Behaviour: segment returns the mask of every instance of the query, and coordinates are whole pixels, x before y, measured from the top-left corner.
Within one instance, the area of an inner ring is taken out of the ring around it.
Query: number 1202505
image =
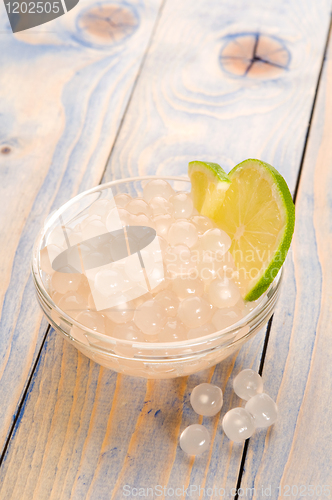
[[[40,14],[47,13],[52,13],[56,14],[60,12],[60,0],[54,0],[56,1],[48,2],[39,1],[35,2],[12,2],[6,3],[8,14],[27,14],[25,13],[33,14],[35,13]]]

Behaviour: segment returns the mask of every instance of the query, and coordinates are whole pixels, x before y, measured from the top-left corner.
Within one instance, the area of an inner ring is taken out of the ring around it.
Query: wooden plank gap
[[[147,54],[148,54],[160,20],[166,1],[167,0],[162,0],[162,2],[153,28],[151,34],[149,41],[147,45],[146,50],[142,59],[136,76],[134,82],[131,93],[128,100],[118,128],[108,157],[99,183],[100,184],[102,183],[108,166],[110,161],[111,156],[118,139],[120,133],[122,129],[125,118],[133,97],[140,76],[146,60]]]
[[[244,467],[248,450],[250,438],[245,441],[239,471],[237,483],[236,488],[236,494],[233,500],[238,500],[239,496],[238,492],[241,486],[242,478],[244,471]],[[268,343],[273,320],[273,314],[268,322],[267,329],[265,337],[264,342],[258,373],[262,376],[264,364],[265,359],[267,350]]]
[[[332,24],[332,11],[330,14],[330,22],[328,31],[326,41],[324,48],[322,60],[318,76],[314,97],[312,104],[310,115],[306,132],[304,144],[297,177],[293,198],[294,204],[296,201],[296,199],[300,182],[301,175],[309,137],[313,115],[316,103],[317,97],[322,75],[324,65],[326,58],[328,46],[331,34]]]
[[[303,166],[308,142],[314,112],[318,93],[322,75],[331,33],[332,25],[332,12],[330,15],[330,22],[322,59],[316,85],[314,97],[311,109],[302,153],[293,198],[295,204],[298,191]],[[241,487],[242,478],[244,471],[244,467],[249,446],[250,438],[245,441],[239,472],[236,488],[236,494],[233,500],[238,500],[239,497],[238,492]],[[273,319],[273,314],[268,323],[260,364],[258,373],[262,375],[266,355]]]
[[[27,395],[37,366],[40,359],[43,348],[47,337],[51,328],[51,325],[48,325],[42,342],[34,364],[27,382],[25,389],[19,402],[18,408],[9,431],[8,436],[4,445],[3,451],[0,457],[0,467],[2,466],[10,441],[19,418],[24,404],[26,401]]]

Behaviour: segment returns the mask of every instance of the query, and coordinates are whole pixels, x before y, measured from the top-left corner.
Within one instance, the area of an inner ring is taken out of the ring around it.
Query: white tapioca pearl
[[[188,219],[191,215],[193,211],[194,205],[193,207],[193,202],[189,194],[184,192],[177,192],[169,199],[173,205],[174,209],[173,215],[175,219]]]
[[[225,232],[218,228],[214,228],[208,230],[202,235],[200,240],[203,250],[205,250],[222,253],[226,253],[229,249],[231,245],[231,238]]]
[[[191,222],[194,223],[197,229],[199,235],[200,235],[204,234],[207,230],[212,229],[214,226],[213,222],[207,217],[200,215],[193,215],[195,216],[191,217]]]
[[[146,201],[142,199],[137,198],[132,200],[126,205],[126,210],[135,215],[142,214],[146,214],[149,218],[152,214],[152,210],[151,208]]]
[[[248,411],[244,408],[234,408],[226,413],[222,421],[222,425],[224,432],[229,439],[236,442],[242,442],[252,436],[255,429],[254,420]]]
[[[208,431],[203,425],[197,424],[193,424],[186,428],[182,433],[180,437],[180,446],[182,450],[186,453],[190,455],[199,455],[208,449],[210,445],[210,436]]]
[[[267,427],[275,423],[277,417],[278,411],[276,403],[272,399],[271,397],[264,393],[253,396],[246,402],[245,408],[253,417],[255,427]]]
[[[156,299],[164,309],[166,312],[167,316],[171,317],[175,317],[177,314],[178,309],[180,301],[179,300],[176,294],[171,290],[160,291],[155,297],[155,301]]]
[[[152,210],[153,216],[168,214],[172,215],[174,209],[172,203],[166,199],[159,196],[156,196],[150,200],[149,205],[150,209]]]
[[[176,318],[169,318],[167,323],[161,331],[158,336],[158,341],[163,342],[167,342],[182,341],[186,340],[187,336],[187,331],[184,325]]]
[[[263,382],[261,377],[258,373],[251,369],[244,369],[234,378],[233,385],[234,391],[239,397],[248,401],[252,397],[259,393],[262,393],[263,389]]]
[[[170,226],[167,237],[169,243],[174,246],[175,245],[184,244],[190,247],[194,246],[198,239],[198,233],[195,225],[188,221],[183,219],[179,219]]]
[[[196,413],[203,416],[213,416],[217,414],[220,410],[223,404],[223,394],[221,389],[217,386],[212,384],[206,383],[202,383],[194,388],[190,396],[190,401],[193,408]]]
[[[144,334],[149,335],[154,335],[158,334],[165,325],[167,321],[167,317],[166,313],[158,302],[154,300],[149,301],[145,302],[135,311],[134,316],[134,321],[136,325]]]
[[[101,333],[105,333],[105,317],[100,313],[98,313],[94,311],[82,311],[76,318],[77,321],[88,328],[97,332]]]
[[[164,198],[168,200],[172,196],[174,191],[168,182],[164,180],[160,179],[153,179],[147,183],[144,187],[143,192],[143,197],[148,203],[154,197],[159,196]]]
[[[117,207],[121,208],[125,208],[126,206],[132,199],[130,195],[123,193],[121,193],[114,196],[114,201]]]
[[[200,297],[191,297],[183,300],[180,304],[178,311],[178,315],[182,322],[190,328],[195,328],[203,325],[209,321],[211,317],[212,312],[208,303],[204,298]]]
[[[209,298],[212,304],[218,308],[222,308],[235,306],[237,302],[241,299],[241,294],[239,289],[237,285],[233,282],[229,280],[225,279],[215,279],[210,283],[208,292]]]
[[[191,296],[202,296],[204,292],[204,285],[202,281],[198,278],[182,276],[177,276],[172,282],[172,288],[176,295],[181,299],[187,298]]]

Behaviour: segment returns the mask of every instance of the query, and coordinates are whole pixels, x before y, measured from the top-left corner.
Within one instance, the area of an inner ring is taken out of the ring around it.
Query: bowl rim
[[[61,214],[74,203],[88,195],[95,192],[101,191],[110,187],[131,182],[158,179],[169,181],[181,181],[190,183],[189,176],[146,175],[114,180],[94,187],[84,191],[75,196],[59,207],[46,217],[42,228],[37,235],[33,248],[31,263],[31,269],[33,280],[39,300],[41,295],[43,300],[47,305],[50,310],[54,309],[68,323],[87,333],[92,337],[99,341],[109,343],[111,349],[111,345],[123,345],[127,347],[139,348],[142,351],[168,351],[168,356],[171,355],[169,351],[188,348],[202,347],[220,340],[223,347],[228,348],[234,346],[251,333],[251,326],[247,324],[262,316],[265,317],[264,312],[270,313],[270,303],[277,300],[282,279],[284,263],[283,264],[269,287],[259,299],[260,301],[255,308],[240,320],[226,328],[205,336],[180,341],[166,342],[141,342],[122,339],[111,336],[103,333],[97,332],[80,323],[58,307],[47,292],[40,273],[39,258],[40,247],[46,231]],[[108,349],[103,349],[97,346],[88,346],[76,338],[64,332],[69,337],[86,349],[94,347],[101,352],[109,354]],[[248,325],[250,329],[239,338],[235,338],[241,329]],[[225,344],[222,343],[223,337],[227,336],[227,341],[232,333],[235,339]],[[270,290],[272,290],[271,296],[268,296]],[[268,297],[268,300],[263,300],[263,297]],[[253,329],[257,325],[252,325]],[[199,350],[194,353],[199,354]],[[56,325],[58,329],[60,325]]]

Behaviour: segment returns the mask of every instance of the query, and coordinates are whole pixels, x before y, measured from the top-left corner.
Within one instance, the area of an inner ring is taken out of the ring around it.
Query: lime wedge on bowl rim
[[[191,190],[195,207],[201,214],[213,219],[217,210],[219,210],[225,196],[226,191],[229,187],[231,182],[228,176],[221,166],[215,163],[199,161],[191,161],[188,166],[188,174],[190,178],[192,186],[192,190]]]
[[[253,301],[259,298],[268,288],[276,276],[286,257],[291,242],[295,221],[295,207],[287,183],[275,168],[268,164],[256,159],[248,159],[235,166],[228,175],[231,181],[222,201],[211,217],[219,227],[225,231],[232,239],[230,250],[235,262],[238,273],[237,283],[245,300]]]

